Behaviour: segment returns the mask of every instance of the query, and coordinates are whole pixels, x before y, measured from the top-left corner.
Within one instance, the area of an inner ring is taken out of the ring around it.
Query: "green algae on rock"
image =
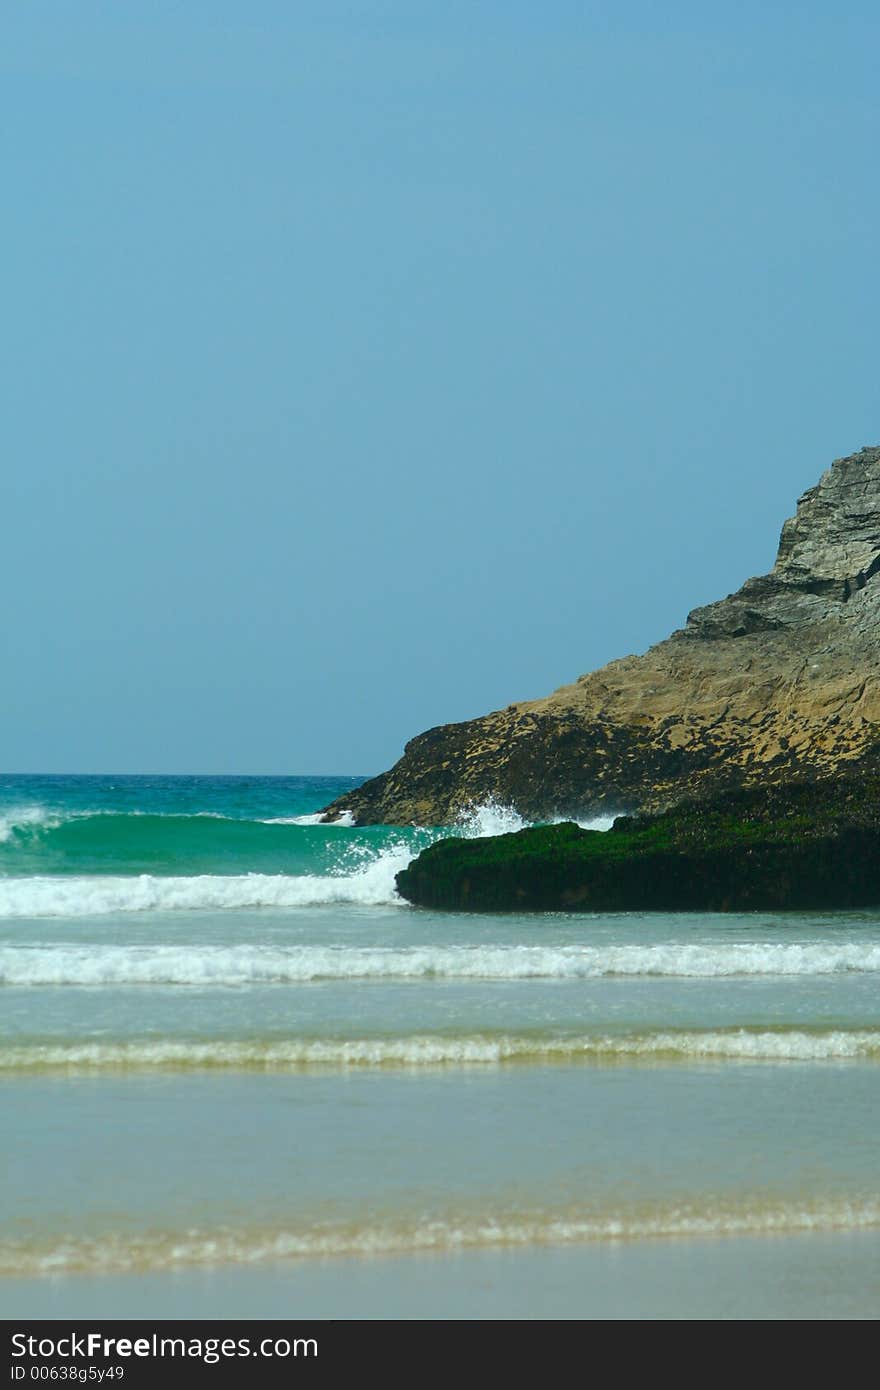
[[[873,777],[863,782],[840,782],[833,787],[811,784],[736,792],[715,803],[686,802],[662,815],[618,818],[609,832],[585,830],[570,822],[529,828],[515,833],[473,840],[449,838],[433,844],[396,877],[399,893],[414,905],[462,911],[733,911],[803,909],[836,910],[880,905],[880,779]]]

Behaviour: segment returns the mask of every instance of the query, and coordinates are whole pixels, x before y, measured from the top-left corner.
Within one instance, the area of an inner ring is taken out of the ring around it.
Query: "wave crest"
[[[108,1042],[35,1043],[0,1048],[0,1073],[63,1071],[81,1073],[123,1071],[188,1070],[256,1070],[269,1071],[390,1068],[419,1069],[499,1066],[511,1063],[613,1063],[731,1061],[808,1062],[880,1057],[880,1032],[869,1030],[810,1032],[803,1030],[732,1030],[661,1032],[621,1036],[411,1035],[391,1038],[223,1040],[148,1039]]]
[[[661,1206],[652,1211],[514,1213],[504,1210],[483,1219],[442,1218],[372,1224],[329,1223],[296,1229],[258,1228],[116,1233],[34,1241],[13,1238],[0,1241],[0,1275],[41,1275],[74,1271],[115,1272],[227,1264],[248,1265],[288,1259],[579,1244],[610,1241],[776,1234],[817,1231],[872,1229],[880,1226],[880,1204],[874,1199],[841,1199],[830,1201],[701,1206],[697,1203]]]
[[[390,947],[227,945],[78,945],[44,943],[37,945],[0,947],[0,985],[124,985],[161,984],[235,986],[245,984],[290,984],[319,980],[363,979],[436,980],[574,980],[606,977],[703,978],[767,976],[806,976],[880,972],[880,945],[845,944],[785,945],[766,943],[692,946],[677,944],[651,946],[561,947],[477,945]],[[324,890],[349,894],[346,898],[322,897],[319,902],[354,901],[346,881],[316,880]],[[261,905],[292,905],[270,895],[258,898]]]

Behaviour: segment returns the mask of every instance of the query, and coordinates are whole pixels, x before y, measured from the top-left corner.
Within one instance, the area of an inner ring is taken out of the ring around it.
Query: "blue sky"
[[[878,441],[876,75],[880,14],[874,5],[585,3],[292,2],[30,0],[2,17],[4,352],[4,673],[0,768],[16,771],[378,772],[422,729],[543,693],[616,656],[643,649],[683,623],[688,611],[771,566],[781,522],[833,458]]]

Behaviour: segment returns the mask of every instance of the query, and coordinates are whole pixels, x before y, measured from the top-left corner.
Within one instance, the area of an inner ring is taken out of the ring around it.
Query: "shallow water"
[[[414,911],[395,897],[393,874],[440,831],[315,826],[315,810],[357,779],[6,778],[0,786],[0,1088],[11,1131],[1,1197],[0,1269],[8,1277],[260,1267],[340,1256],[595,1246],[609,1241],[880,1229],[880,1001],[880,914],[481,916]],[[517,827],[514,815],[486,807],[461,828],[470,835]]]

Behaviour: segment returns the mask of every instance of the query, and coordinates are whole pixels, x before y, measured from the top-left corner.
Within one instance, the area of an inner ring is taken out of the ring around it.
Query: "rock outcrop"
[[[686,801],[660,816],[618,817],[609,833],[582,829],[570,822],[533,827],[495,837],[439,839],[395,876],[399,893],[414,905],[455,911],[628,912],[673,911],[842,910],[880,905],[880,779],[875,775],[858,779],[733,791],[716,802]]]
[[[690,613],[685,627],[641,656],[624,657],[542,699],[514,704],[473,721],[434,728],[412,739],[396,766],[325,808],[328,821],[348,811],[356,823],[449,824],[473,805],[493,798],[530,819],[663,809],[683,798],[713,798],[733,788],[830,778],[880,766],[880,446],[838,460],[798,501],[796,516],[784,523],[775,566],[769,575],[748,580],[736,594]]]

